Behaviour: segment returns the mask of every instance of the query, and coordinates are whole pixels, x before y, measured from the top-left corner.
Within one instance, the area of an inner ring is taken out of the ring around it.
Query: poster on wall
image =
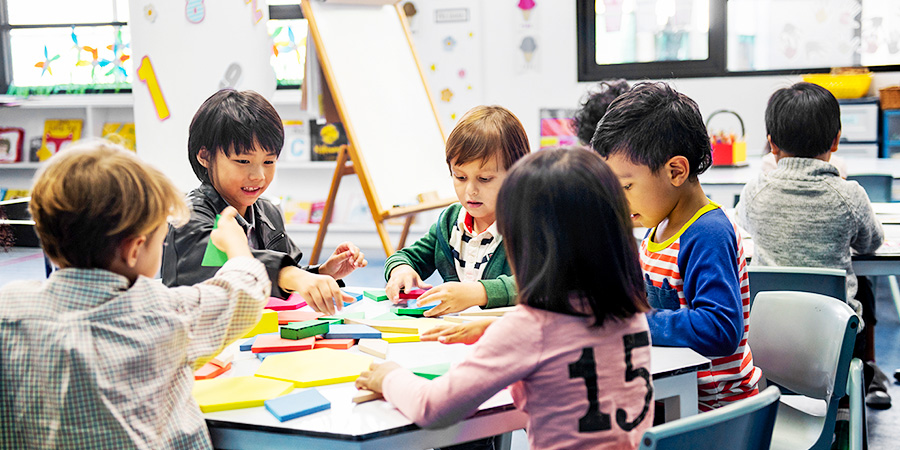
[[[401,6],[407,16],[413,41],[445,133],[448,134],[466,111],[483,103],[484,83],[482,69],[482,23],[480,2],[472,0],[449,1],[445,0],[415,0],[404,2]]]

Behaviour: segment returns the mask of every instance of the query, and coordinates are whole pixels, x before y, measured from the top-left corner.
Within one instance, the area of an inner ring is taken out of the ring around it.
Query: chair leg
[[[889,275],[888,278],[892,298],[897,312],[900,318],[900,286],[898,286],[898,281],[896,275]]]
[[[847,384],[847,394],[849,398],[849,407],[850,411],[849,426],[849,450],[863,450],[864,435],[866,434],[865,421],[863,416],[865,408],[863,405],[864,401],[864,392],[862,380],[862,361],[855,357],[851,362]]]

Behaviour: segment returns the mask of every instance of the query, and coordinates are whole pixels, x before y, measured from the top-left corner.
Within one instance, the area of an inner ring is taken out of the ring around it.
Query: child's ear
[[[838,147],[841,135],[841,131],[839,130],[833,142],[829,151],[832,152],[836,152],[838,149]]]
[[[686,157],[679,155],[673,157],[665,164],[664,169],[673,186],[678,187],[688,180],[690,173],[690,163]]]
[[[210,160],[210,156],[209,152],[206,147],[201,147],[197,154],[197,159],[201,166],[205,168],[209,169]]]
[[[118,256],[127,267],[132,268],[136,266],[142,248],[147,239],[147,236],[139,236],[127,238],[122,241],[119,247],[119,254]]]

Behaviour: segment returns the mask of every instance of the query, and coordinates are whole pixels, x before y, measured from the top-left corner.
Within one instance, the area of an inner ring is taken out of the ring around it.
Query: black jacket
[[[196,284],[211,278],[219,268],[200,266],[202,261],[215,220],[216,215],[229,206],[212,185],[205,183],[188,194],[187,201],[192,211],[189,222],[182,227],[176,228],[170,226],[165,242],[162,261],[162,281],[168,287]],[[303,254],[286,234],[281,211],[269,201],[260,198],[252,206],[256,227],[257,247],[264,250],[251,249],[253,256],[264,264],[272,284],[271,295],[280,298],[286,298],[291,294],[278,287],[278,276],[281,269],[290,265],[298,266]],[[300,268],[318,274],[318,266]]]

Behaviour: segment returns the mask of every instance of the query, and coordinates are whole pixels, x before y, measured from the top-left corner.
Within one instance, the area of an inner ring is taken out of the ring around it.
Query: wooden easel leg
[[[335,170],[327,199],[324,208],[315,243],[309,259],[310,265],[317,264],[320,255],[322,250],[327,229],[332,218],[336,196],[341,180],[347,172],[346,164],[347,160],[347,152],[345,148],[340,148],[338,155]]]
[[[375,221],[376,229],[381,240],[385,253],[388,257],[392,255],[394,251],[387,231],[384,223],[384,219]]]
[[[407,239],[410,228],[414,220],[415,216],[416,215],[412,214],[406,217],[397,248],[397,250],[404,248],[406,239]]]

